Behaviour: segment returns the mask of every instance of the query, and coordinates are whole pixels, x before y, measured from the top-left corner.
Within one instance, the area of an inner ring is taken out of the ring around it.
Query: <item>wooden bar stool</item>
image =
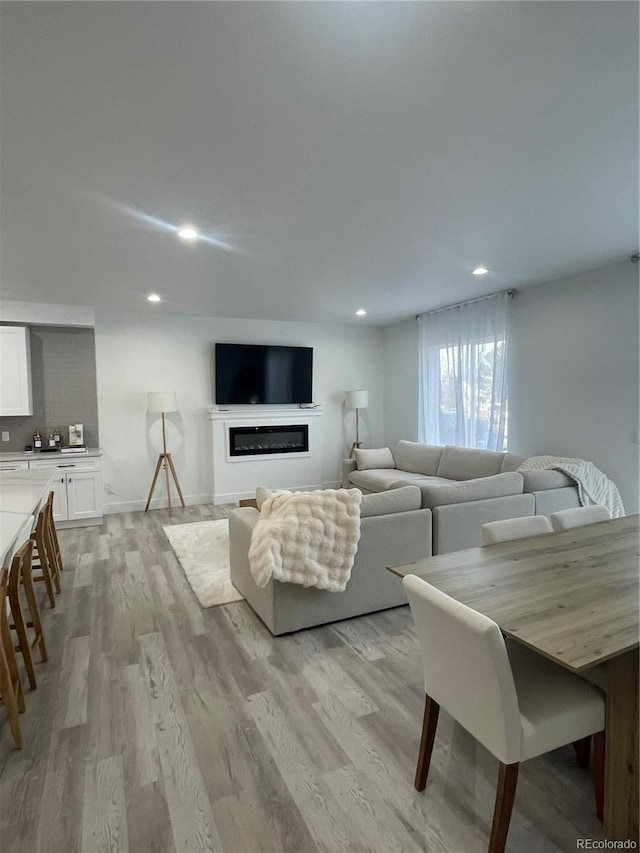
[[[51,537],[48,531],[48,515],[49,499],[41,507],[38,513],[35,527],[31,535],[35,546],[35,556],[32,561],[32,579],[37,582],[44,582],[51,607],[55,607],[54,586],[57,593],[61,591],[58,565],[55,559]],[[39,569],[41,574],[34,574],[33,569]]]
[[[61,555],[60,547],[54,520],[53,511],[54,492],[50,491],[46,504],[47,529],[51,544],[51,548],[53,559],[55,563],[55,569],[59,578],[61,572],[64,568]]]
[[[9,571],[8,590],[8,595],[12,618],[12,622],[9,627],[15,631],[17,636],[17,643],[14,650],[21,652],[24,662],[31,689],[36,689],[37,684],[33,659],[34,650],[39,649],[42,662],[47,661],[48,657],[45,640],[42,629],[39,609],[34,589],[31,568],[33,545],[33,540],[29,539],[14,554]],[[24,588],[28,606],[30,619],[25,620],[20,599],[20,587]],[[30,640],[27,632],[29,628],[34,634]]]
[[[22,739],[18,715],[25,711],[25,703],[17,665],[13,643],[11,636],[7,614],[9,570],[3,568],[0,572],[0,698],[7,711],[7,716],[16,749],[22,748]]]

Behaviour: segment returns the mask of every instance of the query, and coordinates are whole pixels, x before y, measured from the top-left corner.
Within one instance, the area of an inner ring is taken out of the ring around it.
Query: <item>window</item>
[[[507,446],[508,403],[507,398],[507,342],[508,294],[504,293],[419,317],[420,339],[420,440],[432,444],[453,444],[466,447],[505,450]]]

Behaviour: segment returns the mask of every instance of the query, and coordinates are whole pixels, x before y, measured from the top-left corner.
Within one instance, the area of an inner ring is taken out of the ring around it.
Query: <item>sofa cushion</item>
[[[437,471],[438,476],[460,481],[491,476],[500,473],[504,454],[497,452],[448,445],[444,447]]]
[[[416,475],[416,477],[409,482],[417,486],[428,485],[436,485],[441,484],[445,485],[454,484],[458,482],[453,480],[440,477],[432,476]],[[407,479],[400,479],[392,483],[388,488],[395,489],[408,485]],[[403,472],[395,472],[399,474]]]
[[[436,475],[442,452],[444,447],[425,444],[404,440],[399,440],[393,451],[393,457],[397,468],[406,471],[430,476]]]
[[[356,449],[354,454],[358,471],[359,470],[384,469],[395,468],[394,458],[389,447],[375,449]]]
[[[507,472],[493,476],[477,478],[447,485],[439,484],[433,485],[417,483],[422,493],[422,506],[432,508],[439,506],[512,495],[521,494],[523,490],[523,479],[522,474],[515,472]]]
[[[349,483],[357,487],[372,492],[377,492],[384,491],[391,488],[392,484],[402,480],[402,485],[406,485],[406,481],[419,481],[425,479],[424,475],[393,469],[378,469],[367,471],[354,471],[349,474]]]
[[[403,487],[374,494],[366,494],[362,496],[360,507],[361,517],[376,516],[421,509],[421,493],[418,486],[408,485]]]
[[[516,454],[507,452],[503,454],[503,459],[500,471],[500,473],[508,472],[517,470],[520,464],[525,461],[525,457],[520,456]]]
[[[542,490],[558,488],[562,488],[575,485],[574,481],[562,471],[551,469],[545,470],[529,470],[521,472],[524,479],[524,492],[532,492]]]

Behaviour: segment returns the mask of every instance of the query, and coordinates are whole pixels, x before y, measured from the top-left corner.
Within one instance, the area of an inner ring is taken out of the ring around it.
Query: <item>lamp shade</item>
[[[153,413],[172,412],[177,411],[176,392],[148,392],[148,411]]]
[[[353,409],[360,409],[368,407],[368,391],[364,388],[359,390],[353,390],[345,392],[345,402],[347,406]]]

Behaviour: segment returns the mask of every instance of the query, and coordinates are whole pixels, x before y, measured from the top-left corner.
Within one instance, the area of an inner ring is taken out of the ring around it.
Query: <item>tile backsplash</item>
[[[63,446],[68,444],[70,423],[83,423],[85,445],[93,447],[99,446],[95,349],[95,337],[93,329],[65,327],[30,326],[31,365],[34,415],[26,417],[0,417],[0,431],[9,433],[10,441],[0,441],[0,452],[21,451],[28,445],[32,445],[34,431],[39,430],[44,440],[51,433],[60,431]]]

